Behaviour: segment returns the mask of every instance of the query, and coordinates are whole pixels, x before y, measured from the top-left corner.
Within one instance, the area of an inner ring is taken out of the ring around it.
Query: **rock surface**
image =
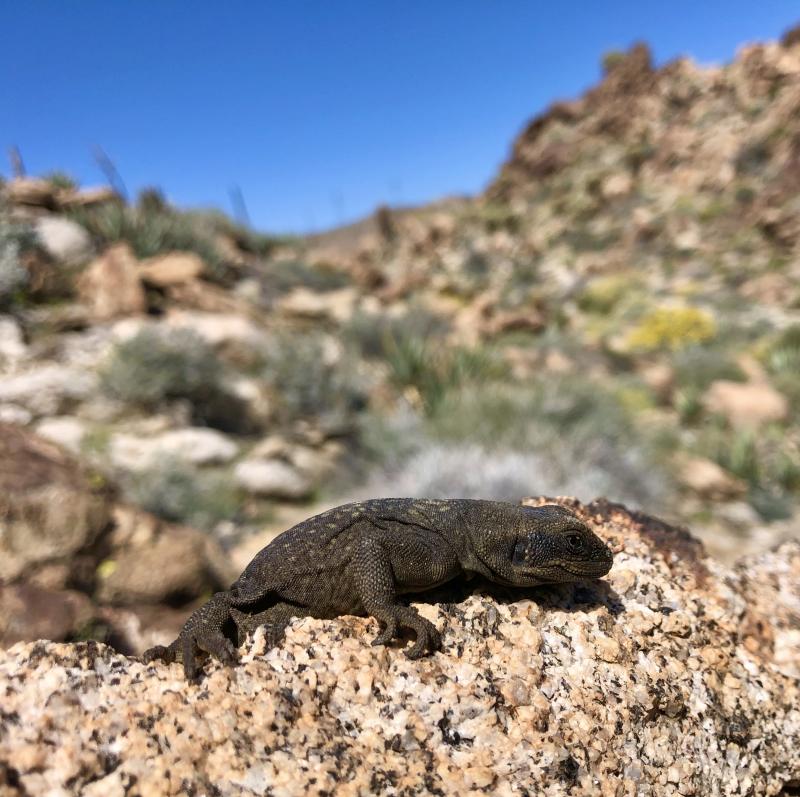
[[[97,644],[21,643],[0,655],[0,794],[166,795],[423,794],[773,795],[800,779],[800,686],[796,662],[800,659],[800,545],[791,543],[733,571],[711,561],[688,533],[603,502],[583,506],[564,498],[563,502],[584,516],[616,552],[615,566],[605,582],[538,589],[529,593],[479,592],[454,603],[418,604],[421,612],[445,631],[443,651],[418,662],[408,661],[397,648],[370,648],[375,622],[357,618],[294,621],[281,647],[266,652],[262,630],[244,647],[242,664],[231,670],[211,662],[201,684],[184,683],[179,665],[144,665]]]

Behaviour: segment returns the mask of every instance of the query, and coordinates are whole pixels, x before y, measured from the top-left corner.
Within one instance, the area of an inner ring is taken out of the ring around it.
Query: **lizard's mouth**
[[[613,562],[609,559],[602,561],[580,562],[559,560],[533,568],[519,568],[519,575],[537,583],[560,583],[583,579],[590,579],[602,577],[610,571]]]

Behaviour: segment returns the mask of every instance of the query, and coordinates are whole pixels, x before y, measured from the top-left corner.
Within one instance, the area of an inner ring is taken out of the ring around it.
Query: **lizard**
[[[412,660],[441,648],[441,635],[433,624],[400,599],[403,594],[427,592],[463,574],[468,578],[478,575],[507,587],[530,587],[545,584],[599,578],[610,570],[614,556],[608,546],[571,512],[555,503],[534,507],[477,499],[434,499],[385,498],[345,504],[305,520],[277,536],[255,556],[229,590],[217,593],[189,617],[176,640],[168,646],[156,646],[144,652],[143,661],[182,662],[186,679],[193,680],[199,671],[197,656],[208,654],[231,666],[237,662],[233,638],[240,644],[259,626],[265,626],[268,647],[279,644],[292,617],[332,618],[347,614],[374,617],[381,628],[372,645],[387,645],[407,627],[417,636],[405,654]]]

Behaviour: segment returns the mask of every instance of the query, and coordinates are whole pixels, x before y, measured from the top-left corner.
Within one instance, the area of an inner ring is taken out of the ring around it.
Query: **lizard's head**
[[[577,516],[556,504],[536,507],[515,507],[508,520],[475,541],[476,552],[500,582],[520,586],[528,586],[551,582],[570,582],[601,577],[611,570],[613,554],[606,544],[587,527]]]

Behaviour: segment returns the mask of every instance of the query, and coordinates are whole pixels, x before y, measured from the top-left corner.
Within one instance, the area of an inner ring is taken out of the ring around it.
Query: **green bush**
[[[500,454],[511,451],[538,458],[541,467],[548,467],[546,484],[557,483],[573,488],[576,483],[602,483],[607,495],[653,506],[666,489],[667,473],[660,465],[655,443],[640,433],[621,400],[597,383],[579,376],[549,376],[530,384],[485,383],[450,392],[428,422],[428,432],[434,439],[450,445],[479,445],[488,452]],[[535,468],[529,475],[529,493],[537,493],[545,481]]]
[[[209,276],[219,278],[224,277],[225,265],[211,235],[189,215],[180,213],[168,207],[156,207],[152,197],[140,207],[130,207],[109,203],[91,208],[79,208],[71,211],[72,218],[86,228],[100,248],[112,243],[123,241],[129,244],[138,258],[145,258],[173,251],[190,251],[199,255],[207,267]]]
[[[419,306],[412,306],[405,314],[398,316],[362,313],[355,315],[344,330],[345,340],[356,348],[364,358],[387,360],[396,342],[419,339],[443,338],[449,330],[449,322],[440,316],[434,314]]]
[[[704,426],[693,448],[699,454],[715,461],[725,469],[747,482],[753,495],[757,498],[772,495],[778,500],[785,496],[800,491],[800,442],[791,434],[779,426],[766,427],[758,432],[732,430],[721,421]],[[763,502],[757,500],[756,509],[762,510]]]
[[[793,325],[782,332],[778,339],[770,346],[768,354],[768,364],[771,371],[777,374],[791,373],[800,375],[800,325]]]
[[[101,373],[101,383],[106,392],[117,399],[152,410],[166,400],[181,399],[202,403],[219,390],[222,373],[222,366],[214,350],[197,334],[188,330],[177,329],[168,333],[146,328],[129,339],[117,344]]]
[[[484,385],[451,392],[432,420],[432,429],[440,439],[469,441],[518,449],[555,444],[563,434],[576,447],[601,437],[622,441],[633,438],[635,432],[623,405],[616,397],[593,382],[567,375],[540,380],[526,385],[488,382]]]
[[[352,283],[349,278],[344,272],[320,265],[312,265],[300,260],[270,262],[265,268],[261,275],[265,293],[275,295],[284,294],[298,287],[304,287],[313,291],[323,292],[346,287]]]
[[[630,275],[622,275],[597,277],[588,284],[578,298],[579,307],[585,312],[608,315],[622,298],[628,293],[635,282]]]
[[[279,416],[286,422],[302,417],[321,417],[340,420],[364,408],[366,404],[366,395],[362,381],[353,361],[344,352],[335,359],[327,348],[325,339],[319,336],[283,333],[275,335],[270,344],[264,352],[263,379],[270,385],[277,400]]]
[[[624,62],[627,56],[626,52],[619,50],[611,50],[604,53],[601,59],[601,63],[604,74],[608,74],[619,65]]]
[[[23,294],[28,284],[29,278],[28,272],[22,263],[20,257],[26,249],[35,246],[35,237],[33,233],[27,226],[13,222],[4,214],[0,212],[0,309],[9,306],[19,300]]]
[[[150,512],[171,522],[183,523],[210,531],[220,520],[234,520],[241,508],[241,497],[232,482],[222,474],[199,471],[179,461],[165,461],[154,468],[143,472],[131,478],[126,486],[126,494],[129,500]]]
[[[505,364],[488,351],[480,348],[469,349],[460,347],[449,349],[421,338],[409,337],[390,337],[386,343],[386,357],[390,370],[390,379],[395,386],[406,391],[409,396],[418,400],[427,414],[434,414],[449,393],[467,384],[478,384],[486,381],[503,378],[507,372]]]
[[[56,188],[66,190],[76,190],[79,185],[78,181],[73,177],[67,173],[62,171],[53,171],[44,175],[43,178]]]

